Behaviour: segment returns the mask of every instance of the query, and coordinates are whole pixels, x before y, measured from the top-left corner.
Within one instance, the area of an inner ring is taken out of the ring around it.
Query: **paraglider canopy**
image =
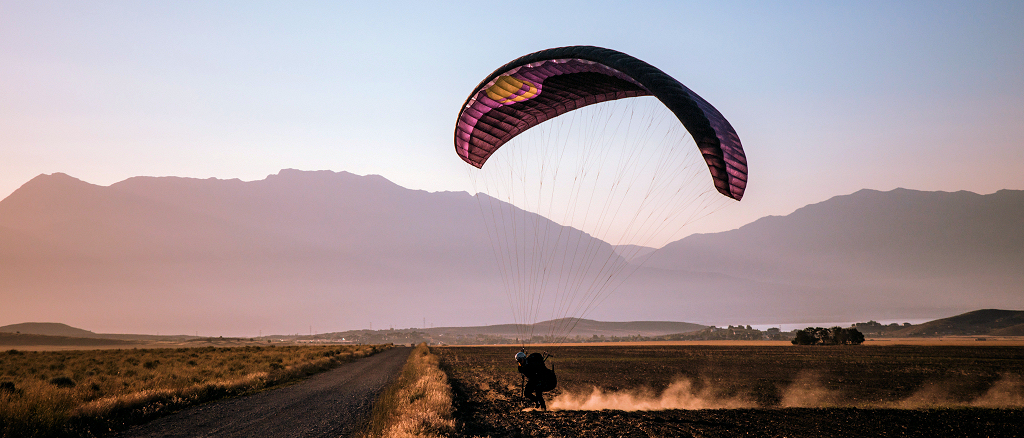
[[[653,66],[621,52],[592,46],[575,46],[544,50],[515,59],[490,73],[470,93],[459,112],[454,137],[457,155],[476,169],[466,168],[477,190],[483,224],[488,233],[520,341],[562,343],[582,319],[630,277],[652,252],[640,253],[672,241],[681,228],[744,196],[747,179],[747,163],[740,140],[732,126],[713,106],[678,81]],[[543,314],[550,314],[549,322],[538,324]],[[523,366],[538,361],[517,359]],[[548,333],[535,338],[535,330]]]
[[[730,124],[713,106],[681,83],[650,64],[618,51],[592,46],[573,46],[544,50],[520,57],[492,72],[471,92],[460,112],[455,132],[455,149],[463,160],[479,169],[496,150],[517,135],[543,122],[573,110],[601,102],[641,96],[655,96],[676,116],[693,138],[710,170],[716,189],[724,195],[737,200],[742,198],[747,179],[746,158],[738,136]]]

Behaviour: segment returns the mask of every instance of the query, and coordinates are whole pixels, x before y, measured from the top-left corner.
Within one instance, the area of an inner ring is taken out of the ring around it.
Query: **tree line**
[[[865,339],[863,334],[855,328],[845,329],[837,326],[832,328],[810,327],[803,330],[797,330],[795,338],[791,342],[796,345],[858,345],[864,342]]]

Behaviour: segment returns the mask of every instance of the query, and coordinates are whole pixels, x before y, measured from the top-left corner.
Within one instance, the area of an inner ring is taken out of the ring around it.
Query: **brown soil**
[[[692,394],[707,406],[724,406],[737,399],[745,408],[644,410],[585,410],[527,411],[513,357],[516,347],[451,347],[437,349],[455,392],[456,415],[462,435],[501,437],[540,436],[564,437],[647,436],[716,437],[748,436],[791,437],[853,436],[1024,436],[1020,426],[1024,421],[1024,347],[868,346],[833,347],[684,345],[660,346],[544,347],[557,356],[550,360],[559,376],[559,388],[545,395],[548,402],[567,393],[585,396],[596,388],[610,394],[643,394],[640,389],[647,388],[649,394],[659,395],[674,382],[687,382]],[[991,398],[992,389],[1000,385],[1010,394],[986,409],[973,406]]]

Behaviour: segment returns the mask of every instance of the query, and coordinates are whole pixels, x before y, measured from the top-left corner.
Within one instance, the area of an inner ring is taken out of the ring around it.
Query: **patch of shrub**
[[[49,380],[50,384],[58,387],[67,388],[71,388],[77,385],[71,378],[64,376],[58,376],[60,377],[55,377]]]

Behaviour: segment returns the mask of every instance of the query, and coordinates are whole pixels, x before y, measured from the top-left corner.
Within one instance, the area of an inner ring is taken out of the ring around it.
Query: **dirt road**
[[[389,381],[399,373],[412,349],[405,347],[393,349],[343,365],[333,370],[319,374],[299,383],[282,388],[266,391],[250,396],[224,400],[191,408],[114,435],[120,438],[151,437],[234,437],[244,438],[263,437],[333,437],[348,436],[357,430],[368,417],[373,401]]]

